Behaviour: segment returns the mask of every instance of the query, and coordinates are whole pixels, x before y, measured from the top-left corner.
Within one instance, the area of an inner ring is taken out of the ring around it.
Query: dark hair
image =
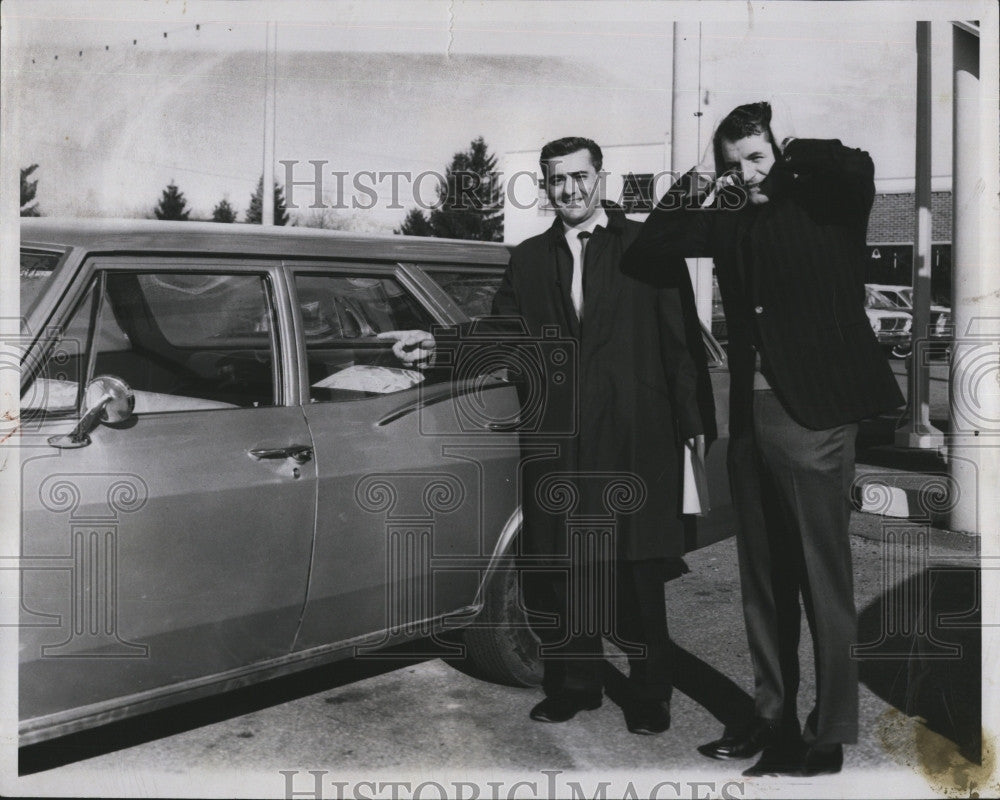
[[[565,156],[586,149],[589,153],[595,171],[600,171],[603,163],[603,155],[601,149],[593,140],[582,137],[565,137],[546,143],[541,151],[539,161],[544,174],[548,162],[554,158]]]
[[[772,110],[769,103],[763,101],[739,106],[731,111],[720,123],[714,135],[713,144],[717,175],[725,172],[725,161],[722,151],[722,141],[735,142],[746,137],[763,134],[770,143],[776,159],[781,159],[781,154],[774,140],[770,125],[772,117]]]

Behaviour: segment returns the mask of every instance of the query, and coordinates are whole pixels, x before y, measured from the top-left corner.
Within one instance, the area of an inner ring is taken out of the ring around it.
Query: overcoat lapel
[[[616,217],[613,209],[605,208],[609,218],[607,227],[598,228],[592,236],[585,252],[584,277],[584,321],[592,323],[591,328],[602,319],[610,316],[614,325],[619,296],[625,282],[616,279],[619,266],[613,247],[608,251],[613,239],[621,237],[624,217]],[[595,302],[587,303],[587,297],[594,298]]]

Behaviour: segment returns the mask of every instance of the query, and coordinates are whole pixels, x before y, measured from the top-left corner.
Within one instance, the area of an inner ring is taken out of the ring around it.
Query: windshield
[[[869,308],[898,309],[908,309],[894,291],[878,290],[868,286],[866,289],[866,304]]]
[[[26,249],[22,249],[20,255],[20,296],[21,312],[24,316],[28,310],[50,281],[54,271],[63,256],[60,252]]]

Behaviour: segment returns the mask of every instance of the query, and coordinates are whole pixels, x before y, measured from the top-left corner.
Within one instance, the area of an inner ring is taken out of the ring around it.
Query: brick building
[[[870,259],[867,280],[873,283],[911,285],[912,279],[913,247],[916,217],[913,192],[879,191],[876,195],[869,222],[867,239]],[[951,279],[951,243],[953,211],[951,190],[938,190],[931,193],[932,229],[932,294],[935,300],[946,305],[950,303]]]

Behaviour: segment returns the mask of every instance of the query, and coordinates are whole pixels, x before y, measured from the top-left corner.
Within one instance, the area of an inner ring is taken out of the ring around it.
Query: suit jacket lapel
[[[733,261],[735,266],[734,273],[740,285],[740,291],[744,294],[748,286],[748,270],[751,266],[747,260],[750,244],[752,220],[747,213],[737,213],[735,221],[735,232],[734,239],[736,244]]]

